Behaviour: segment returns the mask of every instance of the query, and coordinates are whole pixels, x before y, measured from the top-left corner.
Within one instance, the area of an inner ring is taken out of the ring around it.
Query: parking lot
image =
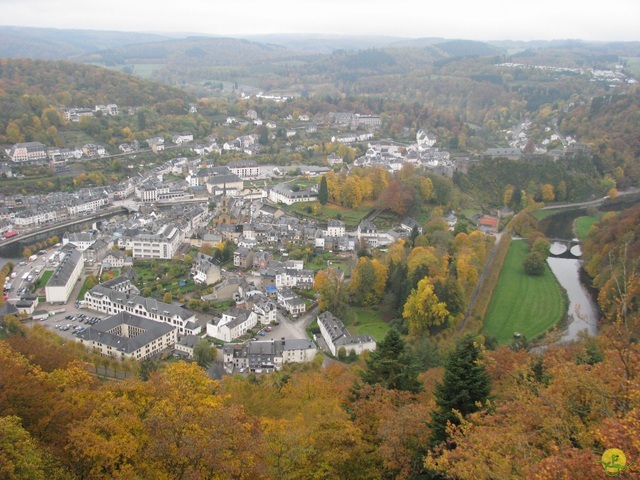
[[[61,313],[50,317],[40,322],[46,328],[55,332],[65,338],[75,340],[78,333],[84,331],[104,318],[96,315],[96,312],[86,311],[83,313]]]

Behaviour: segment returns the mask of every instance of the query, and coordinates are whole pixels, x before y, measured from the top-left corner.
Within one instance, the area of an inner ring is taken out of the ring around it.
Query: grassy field
[[[322,207],[318,202],[303,202],[297,203],[290,206],[282,206],[283,209],[308,217],[321,221],[327,221],[331,219],[336,219],[338,214],[342,215],[342,219],[347,227],[355,227],[374,207],[371,202],[361,205],[354,209],[347,209],[341,206],[329,203]],[[310,213],[305,210],[309,207],[316,207],[316,211]]]
[[[62,145],[76,145],[80,147],[84,144],[94,142],[94,139],[81,130],[62,130],[57,133],[61,140]]]
[[[309,262],[305,263],[305,268],[317,271],[326,269],[328,266],[327,261],[331,262],[331,267],[337,267],[344,271],[346,277],[350,277],[351,267],[351,262],[350,258],[333,254],[329,252],[325,252],[321,255],[314,256]]]
[[[378,342],[383,340],[390,328],[389,324],[384,321],[383,316],[383,312],[380,310],[375,310],[371,307],[360,307],[354,309],[357,319],[357,325],[350,324],[346,325],[350,333],[359,335],[362,334],[371,334]]]
[[[577,218],[575,224],[575,228],[577,236],[581,241],[584,241],[592,225],[599,221],[602,215],[596,216],[585,216]]]
[[[52,276],[53,272],[52,270],[45,270],[37,281],[36,284],[36,288],[44,288],[46,284],[50,278]]]
[[[566,296],[548,266],[542,276],[530,276],[525,274],[522,264],[528,250],[526,243],[520,240],[512,242],[497,284],[492,297],[484,323],[484,331],[493,336],[502,344],[509,343],[513,338],[513,333],[518,332],[526,336],[530,340],[543,333],[561,319],[567,312]]]

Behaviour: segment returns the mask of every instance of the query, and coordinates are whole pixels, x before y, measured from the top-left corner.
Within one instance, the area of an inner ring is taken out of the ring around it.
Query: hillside
[[[122,122],[117,130],[109,129],[105,119],[96,118],[70,126],[63,122],[58,112],[60,108],[85,107],[93,109],[96,105],[114,103],[122,107],[149,107],[161,115],[186,113],[185,105],[196,100],[185,91],[107,69],[64,61],[28,60],[22,59],[0,59],[0,143],[17,143],[23,141],[40,141],[49,145],[62,145],[58,134],[68,128],[83,129],[96,140],[100,140],[98,133],[118,135],[113,141],[124,141],[121,130],[128,125]],[[125,116],[120,114],[119,121],[124,122]],[[147,124],[152,125],[151,116]]]
[[[129,32],[112,32],[108,31],[53,29],[8,26],[0,26],[0,58],[24,58],[58,60],[69,59],[100,50],[119,47],[125,45],[159,41],[166,37],[159,35]]]

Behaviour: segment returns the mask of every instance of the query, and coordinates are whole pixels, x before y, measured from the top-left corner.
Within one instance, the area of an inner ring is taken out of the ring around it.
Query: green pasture
[[[567,313],[567,302],[565,293],[548,266],[542,276],[531,276],[524,273],[523,260],[528,253],[527,244],[521,240],[512,242],[491,300],[484,322],[484,331],[497,339],[500,344],[510,343],[515,332],[523,334],[527,339],[531,340],[543,333],[561,319]]]

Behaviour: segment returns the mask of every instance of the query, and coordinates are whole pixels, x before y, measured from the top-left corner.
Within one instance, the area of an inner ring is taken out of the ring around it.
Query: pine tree
[[[321,204],[323,206],[327,204],[328,200],[328,189],[326,177],[323,175],[321,179],[321,180],[318,193],[318,199]]]
[[[364,382],[370,385],[378,384],[388,389],[407,391],[416,393],[422,391],[424,386],[418,379],[419,370],[416,361],[397,330],[391,329],[373,352],[371,352],[366,362],[367,366],[366,370],[361,371],[361,377]]]
[[[445,363],[445,371],[442,383],[436,383],[435,395],[437,408],[431,413],[432,421],[432,447],[446,441],[447,436],[446,432],[447,422],[454,424],[459,424],[459,419],[454,410],[464,417],[469,414],[475,412],[479,409],[478,404],[484,403],[488,399],[491,387],[490,378],[483,364],[478,361],[482,359],[482,349],[475,337],[468,335],[457,341],[455,350],[451,352]]]

